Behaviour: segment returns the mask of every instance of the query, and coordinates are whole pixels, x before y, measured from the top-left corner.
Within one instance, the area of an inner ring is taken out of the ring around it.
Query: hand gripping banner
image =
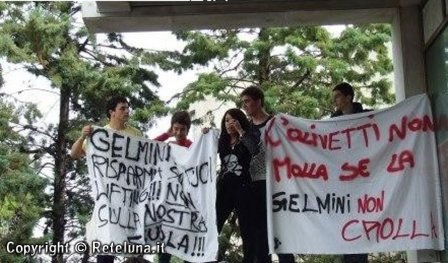
[[[203,136],[188,149],[175,145],[119,134],[104,128],[95,127],[87,145],[87,160],[92,190],[92,196],[95,204],[91,220],[88,224],[87,235],[89,242],[98,241],[104,244],[145,244],[154,245],[164,243],[166,252],[192,262],[215,261],[218,247],[215,210],[216,189],[215,185],[216,171],[217,135],[214,130]],[[128,253],[137,251],[123,251]]]
[[[267,125],[264,136],[266,147],[266,160],[268,169],[267,190],[269,244],[271,253],[332,254],[343,254],[425,249],[443,250],[444,239],[441,213],[441,196],[433,120],[429,102],[426,95],[420,95],[408,99],[388,109],[343,116],[337,118],[318,121],[303,119],[281,114],[275,116]]]

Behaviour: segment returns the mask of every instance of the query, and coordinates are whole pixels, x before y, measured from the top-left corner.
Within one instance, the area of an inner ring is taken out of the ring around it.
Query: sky
[[[2,92],[13,95],[22,101],[36,103],[38,107],[42,112],[43,116],[41,120],[40,126],[44,127],[49,123],[56,123],[58,119],[59,109],[59,99],[58,90],[50,88],[50,83],[45,77],[37,77],[27,72],[19,66],[2,62],[5,83],[2,88]],[[163,32],[124,33],[123,35],[126,42],[133,46],[147,49],[162,50],[182,50],[184,44],[176,39],[168,30]],[[189,83],[193,81],[198,73],[194,71],[187,71],[180,75],[170,72],[159,70],[157,73],[159,77],[159,81],[161,85],[157,93],[162,100],[168,100],[173,95],[181,91]],[[169,129],[170,116],[156,120],[155,126],[146,133],[150,139]],[[99,34],[96,36],[100,39],[105,38],[105,34]]]
[[[49,124],[54,124],[58,122],[59,106],[59,98],[58,89],[52,89],[49,80],[43,77],[37,77],[27,72],[19,66],[2,62],[3,74],[5,85],[1,88],[1,92],[13,95],[23,102],[31,102],[37,104],[43,115],[38,126],[44,128]],[[159,50],[183,50],[184,44],[179,41],[170,32],[166,31],[164,32],[151,32],[129,33],[123,33],[124,39],[129,45],[141,48]],[[187,71],[180,75],[176,73],[159,70],[156,72],[160,78],[158,80],[161,85],[157,93],[162,100],[168,100],[175,94],[183,90],[186,85],[195,80],[199,72],[193,70]],[[152,138],[169,129],[171,116],[167,116],[159,119],[151,129],[146,134],[148,138]],[[194,139],[200,132],[200,127],[192,127],[189,136],[190,139]],[[224,110],[231,106],[227,105],[215,114],[215,122],[218,123],[223,114]],[[330,26],[330,31],[334,34],[339,34],[345,26]],[[98,34],[97,36],[100,40],[105,38],[105,34]],[[216,105],[200,104],[202,105],[208,105],[202,108],[211,107],[215,109]],[[38,230],[34,233],[39,236]],[[43,221],[39,223],[43,226]]]
[[[44,128],[49,124],[54,124],[58,122],[59,108],[59,94],[57,89],[52,89],[49,80],[43,77],[37,77],[27,72],[20,66],[7,63],[2,60],[3,75],[5,83],[0,91],[12,95],[23,102],[31,102],[37,105],[43,116],[37,126]],[[163,32],[123,33],[124,39],[129,45],[148,49],[165,50],[182,50],[184,45],[174,37],[170,32],[167,31]],[[187,71],[180,75],[176,73],[157,70],[158,80],[161,85],[157,93],[162,100],[168,100],[173,95],[181,91],[189,83],[194,81],[198,72],[192,71]],[[157,120],[155,124],[146,134],[149,138],[153,138],[165,131],[169,128],[171,115]],[[41,219],[34,231],[34,236],[41,236],[44,228],[45,220]],[[200,128],[194,127],[188,137],[192,139],[199,134]],[[100,39],[106,36],[99,34],[96,36]],[[51,175],[51,170],[47,172]],[[151,255],[148,259],[152,259]]]
[[[6,63],[2,63],[5,84],[2,88],[2,92],[13,95],[22,101],[36,103],[43,115],[40,126],[44,127],[49,123],[56,123],[58,118],[59,110],[59,100],[58,89],[51,89],[49,80],[43,77],[37,77],[25,71],[19,66]],[[170,31],[162,31],[160,32],[146,32],[122,33],[125,41],[132,46],[153,50],[175,50],[182,51],[185,44],[177,39]],[[156,71],[159,77],[160,88],[158,89],[157,93],[162,100],[168,100],[175,94],[183,90],[186,85],[195,80],[199,72],[194,70],[185,71],[180,75],[173,72],[160,70]],[[169,129],[170,115],[157,120],[154,125],[146,134],[150,139]],[[339,25],[326,26],[332,34],[337,35],[342,31],[345,26]],[[216,121],[218,122],[225,109],[233,105],[225,105],[216,115]],[[189,135],[190,139],[198,134],[199,128],[193,127]],[[96,34],[99,42],[107,36],[104,34]],[[204,104],[204,112],[208,107],[215,108],[215,105]]]

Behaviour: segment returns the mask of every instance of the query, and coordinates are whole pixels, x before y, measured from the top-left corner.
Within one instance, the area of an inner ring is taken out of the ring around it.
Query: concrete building
[[[88,28],[92,33],[111,32],[122,32],[162,30],[228,28],[274,26],[321,25],[381,22],[392,24],[392,43],[394,67],[394,79],[397,102],[418,93],[427,93],[431,100],[435,118],[441,121],[441,129],[437,131],[442,189],[444,195],[443,202],[445,209],[444,216],[445,228],[448,228],[448,218],[447,214],[448,202],[448,105],[448,0],[215,0],[211,1],[191,0],[189,1],[139,1],[83,2],[83,18]],[[445,250],[441,253],[435,251],[408,251],[408,262],[448,262],[448,254]],[[445,243],[448,238],[447,231],[445,231]]]

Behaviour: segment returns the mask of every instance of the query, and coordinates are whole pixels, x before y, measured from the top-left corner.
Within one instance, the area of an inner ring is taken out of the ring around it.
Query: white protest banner
[[[267,185],[269,246],[271,253],[332,254],[342,254],[427,249],[444,250],[444,238],[441,214],[441,198],[433,120],[429,102],[426,95],[418,95],[388,109],[343,116],[337,118],[318,121],[307,120],[282,114],[275,116],[267,125],[264,136],[267,149],[268,181]]]
[[[92,194],[95,204],[91,220],[88,224],[87,233],[88,242],[99,241],[103,244],[118,244],[124,246],[123,254],[130,254],[140,246],[129,246],[129,244],[146,244],[152,246],[153,251],[142,251],[155,253],[163,242],[166,252],[192,262],[214,261],[216,257],[218,247],[215,206],[216,189],[215,185],[216,171],[217,133],[213,131],[201,136],[189,149],[175,145],[119,134],[105,128],[95,127],[87,145],[87,160],[92,190]]]

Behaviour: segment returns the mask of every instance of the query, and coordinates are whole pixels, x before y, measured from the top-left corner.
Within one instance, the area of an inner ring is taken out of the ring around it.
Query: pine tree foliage
[[[186,109],[194,102],[205,100],[211,95],[221,101],[239,102],[239,94],[245,87],[253,85],[259,86],[265,91],[267,104],[270,111],[287,113],[307,118],[320,118],[327,115],[332,111],[331,98],[331,88],[343,81],[351,83],[356,89],[356,98],[368,106],[393,103],[394,99],[391,89],[390,75],[393,69],[388,47],[391,35],[389,25],[380,24],[370,25],[349,25],[339,35],[334,36],[323,26],[307,26],[283,28],[264,28],[177,32],[176,37],[186,43],[183,52],[168,52],[156,55],[150,54],[143,57],[146,63],[157,63],[165,60],[164,68],[181,72],[185,70],[201,68],[205,71],[174,98],[179,99],[178,107]]]
[[[181,74],[187,70],[198,69],[203,71],[194,82],[188,84],[184,90],[172,98],[178,101],[177,108],[188,109],[193,103],[205,100],[211,96],[221,101],[239,102],[239,94],[246,86],[257,85],[265,91],[267,106],[271,112],[283,112],[307,118],[320,118],[332,112],[330,96],[332,87],[342,81],[351,82],[356,89],[357,99],[370,106],[393,103],[389,73],[393,70],[387,46],[390,40],[390,26],[382,24],[347,26],[338,36],[334,36],[324,27],[261,28],[175,32],[177,38],[186,43],[183,52],[167,51],[153,52],[129,46],[120,34],[108,34],[106,39],[101,40],[90,34],[80,20],[80,4],[72,2],[0,2],[0,57],[10,63],[20,65],[34,75],[48,79],[54,92],[60,95],[59,122],[43,127],[38,125],[40,115],[35,105],[27,105],[19,109],[1,100],[0,147],[0,245],[5,239],[29,240],[33,228],[40,217],[47,218],[45,236],[54,243],[66,243],[83,237],[92,203],[87,185],[86,167],[84,162],[73,162],[68,156],[68,149],[79,135],[79,131],[86,122],[105,123],[105,98],[115,95],[127,96],[135,110],[133,123],[143,129],[148,128],[151,120],[168,113],[169,107],[156,96],[159,85],[154,67]],[[228,248],[227,259],[238,260],[241,256],[237,248]],[[0,249],[0,257],[9,256],[14,258],[0,258],[0,262],[21,262],[24,258],[3,254]],[[55,255],[51,262],[64,263],[70,255]],[[42,172],[50,168],[51,172],[48,180],[42,179]],[[11,122],[20,129],[20,135],[10,127]],[[227,232],[229,241],[234,233],[230,227]],[[22,227],[16,228],[19,221]]]
[[[0,96],[0,262],[23,262],[23,258],[19,256],[7,252],[6,248],[7,242],[14,242],[14,244],[23,244],[44,242],[45,238],[37,239],[32,238],[33,230],[38,220],[43,216],[45,211],[46,197],[44,193],[47,181],[38,175],[35,169],[30,165],[32,160],[28,154],[20,152],[27,140],[14,129],[13,123],[16,122],[23,116],[32,120],[30,111],[34,111],[33,107],[29,105],[17,108],[10,103],[6,102],[2,96]]]
[[[80,19],[80,2],[0,2],[0,57],[10,63],[19,65],[30,73],[49,80],[52,90],[59,95],[59,117],[57,122],[43,127],[37,120],[30,121],[18,120],[17,124],[26,135],[27,140],[22,147],[22,153],[34,154],[37,158],[34,164],[42,164],[37,170],[45,173],[49,178],[47,189],[49,193],[45,216],[47,227],[44,233],[48,235],[54,244],[63,244],[82,238],[85,231],[84,226],[89,217],[92,202],[90,199],[85,166],[83,162],[73,162],[68,155],[68,150],[74,140],[78,138],[81,127],[89,122],[100,125],[106,122],[105,102],[109,96],[120,95],[128,97],[131,105],[135,110],[133,123],[143,129],[148,128],[151,120],[168,112],[167,108],[158,98],[156,94],[159,84],[156,73],[142,64],[142,51],[127,45],[120,34],[109,34],[105,40],[98,40],[95,35],[90,35]],[[59,254],[52,257],[52,262],[63,263],[71,256],[71,260],[80,255],[63,255]],[[8,195],[9,210],[16,200]],[[36,90],[43,87],[30,86]],[[36,112],[29,111],[30,117]]]

